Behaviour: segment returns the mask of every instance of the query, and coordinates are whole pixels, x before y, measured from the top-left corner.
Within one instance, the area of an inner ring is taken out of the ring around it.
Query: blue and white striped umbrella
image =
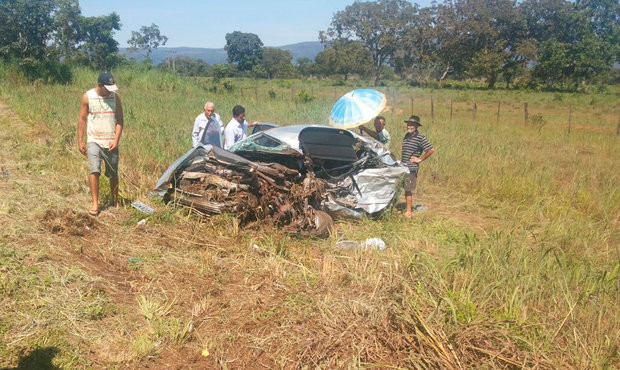
[[[357,89],[347,93],[338,100],[332,109],[329,120],[329,125],[336,128],[349,129],[359,126],[375,118],[386,106],[387,100],[384,94],[374,89]]]

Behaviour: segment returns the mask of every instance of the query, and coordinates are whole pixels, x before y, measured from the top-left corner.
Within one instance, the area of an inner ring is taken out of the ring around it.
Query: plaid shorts
[[[410,172],[405,179],[404,184],[405,193],[406,192],[412,192],[416,189],[417,181],[418,170],[411,171],[410,169]]]
[[[96,142],[87,142],[87,153],[90,169],[90,173],[101,173],[101,161],[105,162],[105,176],[109,178],[118,178],[118,171],[119,155],[118,148],[111,151],[100,147]]]

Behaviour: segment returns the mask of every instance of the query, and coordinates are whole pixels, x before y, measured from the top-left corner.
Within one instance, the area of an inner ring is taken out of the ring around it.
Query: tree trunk
[[[497,74],[492,74],[489,78],[488,83],[488,87],[489,89],[493,89],[497,79]]]
[[[379,68],[375,68],[375,76],[374,85],[375,87],[379,85],[379,83],[381,76],[381,66],[377,67]]]
[[[448,63],[444,71],[440,77],[438,82],[440,82],[441,83],[445,78],[449,72],[450,68],[450,63]]]

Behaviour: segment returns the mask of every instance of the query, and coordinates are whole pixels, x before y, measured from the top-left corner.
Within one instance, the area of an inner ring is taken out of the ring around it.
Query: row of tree
[[[375,83],[379,82],[384,64],[389,64],[400,74],[419,82],[435,79],[440,81],[449,76],[455,79],[483,77],[491,89],[501,77],[508,85],[526,75],[533,81],[547,86],[602,82],[608,79],[620,57],[620,6],[618,0],[522,0],[447,0],[422,8],[405,0],[381,0],[374,2],[356,2],[335,14],[328,29],[320,34],[321,41],[336,52],[343,47],[348,48],[351,42],[360,42],[371,59]]]
[[[262,78],[342,75],[346,80],[350,75],[373,76],[376,85],[389,72],[418,85],[449,78],[458,80],[476,78],[484,80],[492,89],[498,81],[559,88],[574,88],[580,84],[608,82],[619,71],[614,66],[620,59],[620,6],[618,0],[447,0],[423,8],[404,0],[379,0],[367,2],[356,2],[335,14],[328,29],[320,32],[319,37],[326,48],[313,60],[301,58],[294,67],[290,51],[265,47],[257,35],[235,31],[226,35],[227,64],[210,66],[203,62],[186,58],[178,58],[161,66],[190,75],[209,75],[218,77],[245,75]],[[114,38],[114,32],[120,29],[120,18],[116,13],[95,17],[86,17],[81,14],[78,0],[0,0],[0,59],[16,61],[28,74],[62,81],[68,70],[66,63],[80,63],[99,69],[109,69],[127,60],[118,54],[118,43]],[[153,49],[166,44],[167,39],[154,24],[133,32],[128,44],[134,49],[144,49],[148,57]]]
[[[617,0],[526,0],[519,2],[512,0],[447,0],[423,8],[404,0],[381,0],[368,2],[356,2],[335,14],[328,29],[320,32],[319,38],[326,47],[313,62],[306,59],[299,60],[297,71],[302,74],[328,75],[339,74],[346,78],[351,74],[372,75],[377,85],[388,66],[403,78],[419,84],[426,84],[433,80],[441,82],[448,77],[459,80],[471,78],[483,79],[491,89],[502,79],[508,86],[516,81],[526,85],[542,85],[546,87],[574,88],[583,83],[609,83],[612,72],[618,72],[614,65],[620,60],[620,6]],[[235,32],[226,36],[229,63],[235,64],[240,71],[253,71],[265,67],[262,44],[257,35]]]
[[[120,16],[115,13],[93,17],[82,16],[78,0],[0,0],[0,60],[17,63],[29,76],[64,82],[71,76],[68,64],[76,64],[87,65],[99,70],[110,69],[126,60],[118,53],[118,43],[114,38],[114,32],[120,30]],[[128,42],[130,46],[146,50],[149,55],[151,50],[166,43],[167,38],[160,34],[158,27],[154,25],[132,32],[132,37]]]

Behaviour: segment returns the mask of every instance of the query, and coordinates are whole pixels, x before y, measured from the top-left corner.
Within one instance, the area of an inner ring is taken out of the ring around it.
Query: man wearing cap
[[[99,213],[99,178],[101,171],[101,162],[105,162],[105,174],[109,179],[112,206],[118,206],[118,171],[119,153],[118,149],[123,127],[123,111],[120,96],[116,93],[118,89],[111,73],[103,72],[99,75],[97,86],[83,94],[81,104],[78,122],[78,150],[88,158],[90,169],[89,180],[92,199],[92,205],[88,213],[96,217]],[[84,141],[84,135],[85,131],[87,136],[86,145]]]
[[[418,132],[418,127],[422,126],[418,116],[412,115],[410,118],[404,121],[407,125],[407,132],[403,140],[402,153],[402,163],[406,165],[410,172],[405,181],[405,190],[406,204],[405,217],[411,218],[412,202],[412,194],[416,187],[419,164],[432,155],[435,151],[432,145],[427,138],[422,135]]]
[[[374,121],[374,125],[375,131],[373,131],[363,126],[360,126],[360,131],[367,133],[370,136],[382,143],[385,147],[389,149],[390,143],[390,136],[389,132],[385,128],[385,117],[381,116],[377,116]]]
[[[204,112],[198,115],[195,120],[192,132],[192,144],[194,148],[199,144],[207,145],[208,144],[221,148],[222,144],[221,136],[223,132],[223,124],[218,114],[214,112],[214,103],[207,101],[204,106]]]

